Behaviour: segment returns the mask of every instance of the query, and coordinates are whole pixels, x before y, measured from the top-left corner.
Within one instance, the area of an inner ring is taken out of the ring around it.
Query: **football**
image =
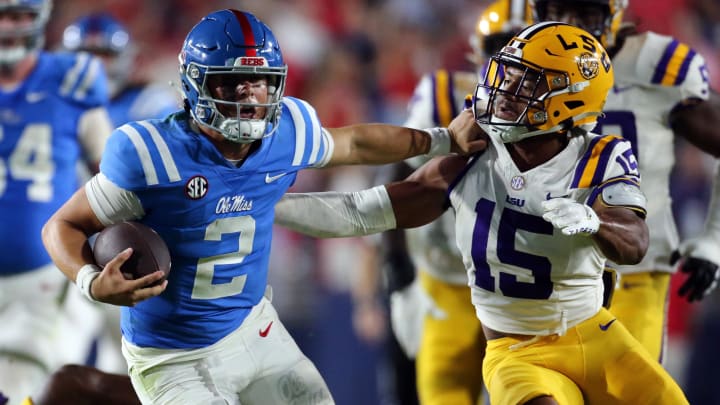
[[[163,239],[151,228],[141,223],[130,221],[126,221],[111,225],[101,231],[97,236],[93,246],[93,252],[95,260],[99,267],[103,267],[118,254],[129,247],[134,248],[131,256],[121,267],[121,271],[126,279],[136,279],[160,270],[165,274],[163,280],[167,278],[171,265],[169,250]]]

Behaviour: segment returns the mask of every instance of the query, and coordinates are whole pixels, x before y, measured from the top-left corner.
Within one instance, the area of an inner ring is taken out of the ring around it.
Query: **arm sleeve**
[[[359,236],[372,234],[395,228],[396,222],[389,196],[384,186],[378,186],[373,188],[357,192],[288,193],[282,198],[275,207],[275,223],[287,228],[307,235],[321,238]]]
[[[108,225],[127,220],[135,220],[143,217],[145,213],[140,201],[136,194],[117,186],[101,173],[88,180],[85,186],[85,189],[88,200],[93,211],[98,218],[104,225]]]

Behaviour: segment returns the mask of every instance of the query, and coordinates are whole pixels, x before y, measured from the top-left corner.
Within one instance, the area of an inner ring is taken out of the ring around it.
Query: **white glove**
[[[416,357],[421,342],[425,316],[429,316],[438,319],[445,319],[447,315],[432,299],[423,289],[417,277],[411,284],[403,289],[391,293],[390,298],[390,304],[391,326],[396,338],[404,353],[411,359]]]
[[[600,225],[599,219],[593,209],[589,206],[568,198],[553,198],[542,202],[542,206],[545,212],[542,217],[556,228],[561,230],[564,235],[573,235],[578,234],[588,236],[598,232]]]

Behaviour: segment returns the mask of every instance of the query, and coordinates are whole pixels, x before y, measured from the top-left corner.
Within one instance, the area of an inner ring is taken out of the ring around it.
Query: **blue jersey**
[[[121,326],[124,337],[133,344],[143,347],[174,348],[199,348],[213,344],[237,328],[262,297],[266,288],[275,204],[293,183],[298,170],[322,164],[331,149],[329,135],[323,131],[312,107],[302,100],[285,97],[278,129],[272,136],[263,139],[258,147],[239,168],[227,161],[205,136],[193,131],[189,126],[189,116],[183,112],[169,116],[164,120],[152,120],[129,123],[117,129],[110,137],[101,162],[101,171],[113,184],[137,194],[146,215],[139,220],[156,230],[166,242],[171,253],[172,265],[167,289],[160,295],[142,302],[132,308],[123,308]]]
[[[112,98],[108,107],[108,112],[115,127],[118,127],[128,122],[137,121],[154,118],[162,118],[180,109],[179,102],[170,91],[158,85],[134,85],[126,88]]]
[[[27,79],[17,88],[7,91],[0,89],[0,224],[0,274],[9,274],[29,271],[51,263],[40,238],[41,228],[49,218],[79,187],[75,166],[83,153],[77,137],[80,118],[87,110],[105,105],[109,99],[105,74],[100,61],[87,54],[55,53],[40,52],[36,66]]]

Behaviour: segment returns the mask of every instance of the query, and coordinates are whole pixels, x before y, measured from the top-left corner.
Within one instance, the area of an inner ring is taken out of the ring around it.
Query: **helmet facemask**
[[[613,83],[612,67],[606,52],[595,38],[581,29],[559,22],[546,22],[531,26],[519,33],[502,50],[492,57],[485,79],[479,83],[475,96],[474,109],[477,122],[498,134],[503,142],[515,142],[533,136],[554,133],[578,134],[592,130],[601,114],[608,93]]]
[[[554,95],[549,89],[549,82],[555,83],[555,88],[567,87],[567,82],[564,75],[560,72],[549,72],[540,67],[532,67],[524,65],[510,55],[499,56],[495,55],[492,59],[485,79],[477,85],[474,110],[476,119],[480,124],[491,125],[500,135],[503,142],[516,142],[526,138],[551,132],[556,132],[563,128],[552,128],[540,129],[539,127],[547,122],[546,100]],[[485,93],[487,98],[483,100]],[[482,99],[482,103],[477,102]]]
[[[280,104],[284,90],[287,67],[272,67],[206,66],[190,62],[182,75],[198,95],[196,106],[190,110],[193,117],[202,124],[222,134],[227,140],[238,143],[249,143],[271,135],[276,130],[280,115]],[[241,85],[243,89],[238,96],[236,92]],[[266,90],[266,100],[262,101]],[[239,95],[242,101],[236,101]]]

